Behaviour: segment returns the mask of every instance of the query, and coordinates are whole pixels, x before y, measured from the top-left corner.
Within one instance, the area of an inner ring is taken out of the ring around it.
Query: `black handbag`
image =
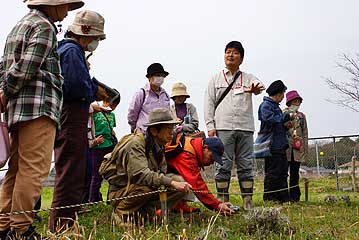
[[[113,146],[116,146],[118,142],[118,140],[116,136],[114,135],[112,135],[113,129],[108,118],[107,117],[103,112],[101,112],[106,119],[107,122],[110,128],[111,132],[111,139]]]

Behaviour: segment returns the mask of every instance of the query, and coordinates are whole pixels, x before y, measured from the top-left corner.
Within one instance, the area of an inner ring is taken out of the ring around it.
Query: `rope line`
[[[6,213],[0,214],[0,217],[5,216],[9,216],[25,214],[31,213],[46,212],[52,211],[55,210],[67,209],[81,207],[92,206],[97,205],[103,203],[109,203],[115,201],[122,200],[150,195],[157,193],[165,192],[169,191],[166,189],[159,189],[159,190],[143,193],[138,194],[124,197],[121,197],[110,199],[94,202],[85,203],[69,205],[65,206],[56,207],[52,207],[44,209],[35,210],[19,211]]]
[[[57,207],[53,207],[42,209],[36,210],[18,211],[0,214],[0,217],[5,216],[10,216],[17,215],[34,213],[43,212],[49,212],[55,210],[67,209],[74,208],[92,206],[98,205],[104,203],[110,203],[116,201],[130,199],[163,192],[172,191],[178,191],[175,189],[170,188],[172,189],[160,189],[153,191],[145,193],[141,193],[139,194],[116,198],[93,202],[77,204],[70,205]],[[274,193],[283,191],[300,186],[300,184],[298,184],[287,188],[279,189],[265,192],[243,193],[228,193],[214,192],[208,191],[192,190],[190,191],[194,193],[209,194],[217,194],[237,196],[256,195]]]

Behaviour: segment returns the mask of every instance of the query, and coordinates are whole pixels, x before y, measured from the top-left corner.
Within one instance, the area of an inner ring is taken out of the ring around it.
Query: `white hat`
[[[106,38],[106,36],[104,32],[104,25],[105,21],[103,17],[98,13],[93,11],[87,10],[84,10],[77,12],[73,23],[69,26],[68,31],[70,31],[75,34],[81,36],[91,36],[98,37],[102,40]]]
[[[79,0],[28,0],[26,1],[28,6],[38,6],[42,5],[55,6],[67,4],[69,5],[69,11],[71,11],[80,8],[84,5],[84,2]]]
[[[172,88],[172,93],[171,98],[178,96],[186,96],[188,99],[190,96],[187,92],[187,88],[183,83],[179,82],[180,83],[175,83]]]

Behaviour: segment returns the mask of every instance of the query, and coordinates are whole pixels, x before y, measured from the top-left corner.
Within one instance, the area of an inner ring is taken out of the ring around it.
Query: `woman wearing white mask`
[[[163,108],[170,109],[170,98],[166,91],[161,86],[163,83],[165,78],[169,73],[164,70],[163,66],[159,63],[152,63],[147,69],[147,77],[149,82],[145,86],[145,87],[136,92],[129,107],[128,114],[128,122],[131,128],[131,132],[134,132],[136,130],[145,133],[146,129],[147,129],[146,125],[148,121],[148,116],[151,111],[156,108]]]
[[[58,52],[60,57],[61,71],[64,78],[62,89],[63,91],[63,103],[61,115],[61,128],[56,137],[54,150],[56,175],[52,207],[56,208],[60,206],[80,204],[82,200],[82,195],[84,190],[86,170],[86,155],[88,144],[87,134],[89,105],[96,100],[97,88],[90,76],[88,67],[85,56],[85,51],[92,52],[97,48],[99,41],[105,39],[104,26],[104,18],[96,12],[85,10],[77,12],[74,21],[69,27],[65,35],[65,39],[59,42]],[[75,218],[75,213],[80,209],[76,208],[52,210],[50,214],[49,228],[53,233],[58,226],[62,231],[66,226],[71,227]]]
[[[299,186],[297,186],[299,183],[299,172],[300,164],[306,161],[307,156],[308,152],[308,131],[306,117],[303,113],[298,110],[303,100],[296,90],[292,90],[294,91],[289,91],[286,95],[286,102],[287,108],[284,109],[284,113],[288,112],[294,114],[294,119],[290,123],[293,127],[288,129],[287,133],[289,142],[289,147],[287,150],[287,156],[289,168],[290,178],[289,183],[290,189],[289,193],[291,201],[296,202],[300,200],[300,196],[301,194]]]

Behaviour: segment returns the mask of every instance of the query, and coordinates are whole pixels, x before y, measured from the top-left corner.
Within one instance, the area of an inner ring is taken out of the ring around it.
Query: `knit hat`
[[[303,100],[301,96],[300,96],[296,90],[291,90],[293,91],[289,91],[286,95],[286,105],[289,106],[290,106],[290,102],[296,99],[300,99],[301,103]]]
[[[66,4],[70,5],[69,6],[69,11],[71,11],[80,8],[84,5],[84,2],[79,0],[27,0],[27,6],[38,6],[43,5],[52,6],[56,6]]]
[[[272,82],[268,88],[267,88],[266,92],[267,92],[269,96],[273,96],[279,93],[285,92],[287,88],[281,80],[277,80],[273,82]]]
[[[222,156],[224,152],[224,146],[220,138],[216,137],[208,137],[210,138],[205,138],[204,143],[204,144],[208,146],[208,149],[212,152],[212,156],[215,163],[216,162],[221,165],[223,165]]]
[[[147,127],[161,124],[179,124],[180,122],[174,119],[173,118],[169,110],[165,108],[156,108],[150,112],[149,115],[149,119],[147,124],[146,125]]]
[[[171,98],[178,96],[186,96],[188,99],[190,96],[187,92],[187,88],[184,84],[179,82],[180,83],[175,83],[172,87],[172,91]]]
[[[73,23],[68,27],[68,31],[80,36],[89,36],[98,37],[102,40],[103,40],[107,37],[106,36],[104,32],[104,25],[105,21],[103,17],[98,13],[93,11],[87,10],[84,10],[77,12]]]
[[[155,74],[159,74],[160,73],[165,74],[166,77],[169,73],[168,72],[164,70],[163,66],[159,63],[154,63],[152,64],[147,68],[147,72],[146,77],[149,78]]]

